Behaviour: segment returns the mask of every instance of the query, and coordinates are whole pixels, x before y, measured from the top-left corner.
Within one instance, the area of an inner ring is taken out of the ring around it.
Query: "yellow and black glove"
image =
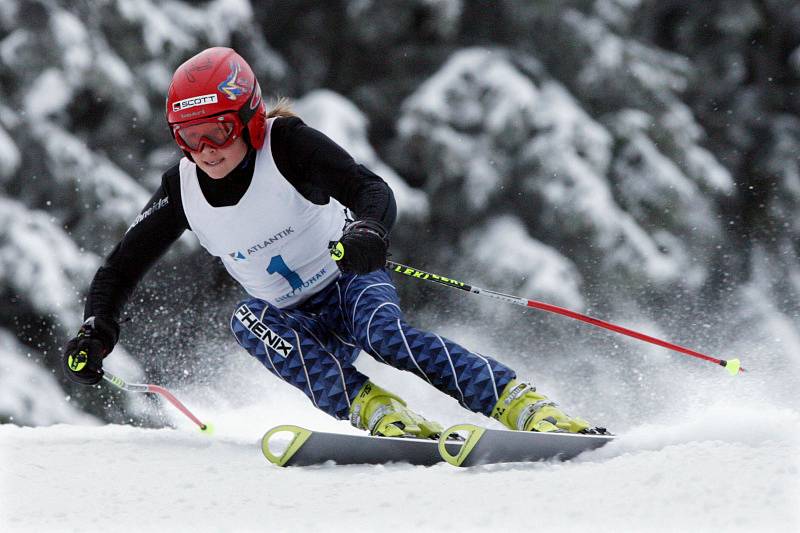
[[[67,343],[63,357],[63,364],[64,374],[73,382],[85,385],[92,385],[97,383],[102,379],[103,373],[102,364],[103,360],[111,351],[117,342],[119,334],[119,327],[115,321],[98,317],[90,317],[84,322],[76,336]]]
[[[388,247],[387,231],[379,222],[371,220],[357,220],[346,227],[342,236],[339,241],[330,243],[331,256],[337,263],[340,270],[345,273],[365,274],[383,268],[386,263]]]

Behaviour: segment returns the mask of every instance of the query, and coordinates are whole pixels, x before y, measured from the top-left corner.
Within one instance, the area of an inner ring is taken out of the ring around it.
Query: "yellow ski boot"
[[[438,438],[443,430],[442,426],[436,422],[430,421],[408,409],[405,402],[396,395],[379,387],[368,380],[359,392],[351,406],[350,415],[351,424],[357,428],[367,430],[371,435],[395,437]]]
[[[510,429],[522,431],[555,432],[584,433],[589,429],[589,424],[585,420],[569,416],[559,409],[555,403],[540,393],[528,383],[518,383],[513,379],[505,388],[494,408],[491,416]]]

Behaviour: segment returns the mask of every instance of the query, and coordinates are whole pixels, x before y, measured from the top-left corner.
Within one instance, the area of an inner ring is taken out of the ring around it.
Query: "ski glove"
[[[341,271],[345,273],[364,274],[383,268],[386,264],[388,245],[387,231],[379,222],[371,220],[358,220],[348,225],[339,241],[330,243],[331,256],[336,261]]]
[[[64,374],[73,382],[86,385],[92,385],[98,383],[103,377],[102,361],[110,352],[116,343],[119,335],[119,327],[115,321],[98,317],[90,317],[84,322],[76,336],[67,343],[63,357]]]

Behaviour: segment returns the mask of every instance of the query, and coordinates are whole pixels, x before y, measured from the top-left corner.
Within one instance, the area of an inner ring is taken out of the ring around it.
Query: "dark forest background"
[[[266,95],[291,97],[300,116],[329,135],[394,186],[401,213],[392,241],[392,259],[488,288],[562,305],[718,354],[747,352],[762,375],[779,375],[788,384],[797,382],[800,352],[800,4],[789,0],[684,1],[680,0],[506,1],[429,0],[273,1],[222,0],[203,2],[5,0],[0,8],[0,296],[0,420],[32,425],[72,420],[84,411],[106,419],[156,423],[131,411],[111,393],[72,387],[59,373],[61,347],[82,321],[82,299],[95,270],[145,204],[164,170],[179,157],[164,120],[164,98],[173,69],[208,45],[232,46],[254,66]],[[133,375],[168,384],[213,384],[226,356],[244,357],[228,333],[229,312],[243,295],[218,264],[187,236],[151,272],[130,302],[116,359]],[[607,336],[561,318],[516,310],[398,278],[398,284],[408,316],[433,328],[438,323],[504,350],[509,360],[533,374],[557,359],[564,384],[606,379],[611,371],[628,383],[640,382],[649,367],[667,362],[693,374],[698,363]],[[632,399],[659,389],[661,377],[649,377],[626,391]]]

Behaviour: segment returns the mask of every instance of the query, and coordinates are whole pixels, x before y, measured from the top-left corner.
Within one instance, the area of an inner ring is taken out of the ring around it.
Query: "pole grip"
[[[385,265],[392,271],[413,278],[429,281],[468,292],[472,292],[474,288],[469,285],[460,281],[424,271],[402,264],[387,260]]]

